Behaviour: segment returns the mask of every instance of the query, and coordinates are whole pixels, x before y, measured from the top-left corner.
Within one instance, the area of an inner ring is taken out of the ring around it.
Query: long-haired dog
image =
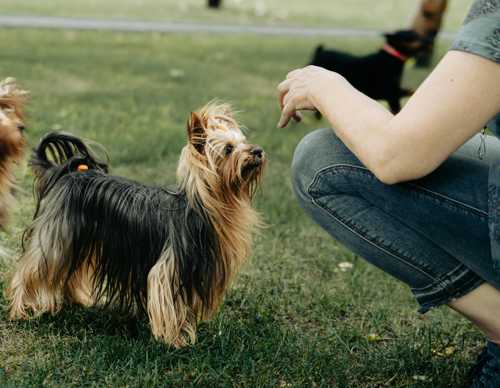
[[[13,203],[12,190],[14,183],[12,169],[15,163],[19,162],[22,157],[25,146],[25,140],[23,133],[25,128],[24,121],[24,106],[26,102],[28,93],[17,86],[15,79],[11,78],[7,78],[0,83],[0,228],[4,228],[7,220],[7,215]]]
[[[178,347],[195,342],[197,323],[211,317],[221,303],[225,290],[250,252],[252,235],[260,223],[258,214],[251,206],[251,201],[262,175],[265,159],[263,149],[248,143],[227,105],[209,104],[196,113],[192,113],[188,123],[188,144],[183,148],[177,170],[178,185],[174,190],[149,186],[107,174],[107,164],[98,158],[84,142],[68,134],[52,133],[45,136],[35,150],[31,162],[36,179],[37,208],[33,223],[25,232],[23,253],[9,289],[11,319],[26,318],[46,312],[57,313],[65,301],[84,305],[115,306],[131,313],[147,312],[153,335],[160,340]]]

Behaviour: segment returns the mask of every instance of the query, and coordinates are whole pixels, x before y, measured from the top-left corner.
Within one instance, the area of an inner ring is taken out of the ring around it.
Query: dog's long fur
[[[0,83],[0,228],[4,228],[7,222],[7,215],[12,206],[13,202],[12,189],[14,185],[14,179],[12,173],[12,169],[15,163],[21,160],[25,146],[25,139],[23,135],[24,126],[24,107],[27,100],[28,93],[17,86],[14,78],[7,78]]]
[[[218,309],[226,289],[250,251],[252,235],[259,224],[258,214],[252,209],[250,202],[262,172],[264,157],[260,148],[248,144],[226,105],[210,104],[192,115],[188,123],[189,142],[182,152],[178,169],[178,187],[174,189],[147,186],[124,178],[107,175],[107,162],[98,159],[85,143],[71,135],[52,133],[43,138],[33,155],[31,163],[36,177],[37,209],[33,223],[27,230],[24,237],[25,249],[10,287],[10,318],[27,318],[30,311],[37,315],[47,311],[53,313],[59,311],[65,301],[88,305],[113,306],[132,313],[147,312],[153,334],[157,338],[176,347],[194,343],[197,323],[210,317]],[[85,171],[79,171],[80,166],[85,166]]]

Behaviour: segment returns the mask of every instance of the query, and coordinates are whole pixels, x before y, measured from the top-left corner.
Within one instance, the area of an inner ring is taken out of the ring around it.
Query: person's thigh
[[[292,167],[295,191],[304,209],[324,228],[334,237],[356,253],[409,285],[422,305],[429,307],[447,302],[468,292],[485,280],[495,286],[499,286],[492,264],[488,230],[488,175],[490,162],[500,155],[500,143],[494,138],[487,138],[487,153],[483,161],[477,156],[481,138],[476,137],[459,149],[435,171],[423,179],[391,186],[383,184],[368,170],[358,160],[329,129],[315,131],[305,137],[297,147]]]

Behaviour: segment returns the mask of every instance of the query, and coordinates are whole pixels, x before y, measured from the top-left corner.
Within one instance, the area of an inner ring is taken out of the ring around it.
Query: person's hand
[[[277,86],[279,102],[282,113],[277,127],[284,129],[292,118],[300,122],[300,110],[320,110],[318,103],[321,96],[327,89],[330,82],[334,79],[339,77],[338,74],[316,66],[308,66],[304,68],[294,70],[289,73],[284,81]]]

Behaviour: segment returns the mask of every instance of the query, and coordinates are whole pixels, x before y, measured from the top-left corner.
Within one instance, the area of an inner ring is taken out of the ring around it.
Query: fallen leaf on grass
[[[366,337],[369,342],[378,342],[383,340],[379,335],[374,333],[371,333],[366,336],[368,337]]]
[[[436,349],[432,349],[432,353],[440,357],[449,357],[453,355],[455,353],[456,349],[454,346],[448,346],[441,350]]]
[[[338,264],[339,271],[346,272],[352,269],[353,268],[353,264],[349,262],[342,262]]]

